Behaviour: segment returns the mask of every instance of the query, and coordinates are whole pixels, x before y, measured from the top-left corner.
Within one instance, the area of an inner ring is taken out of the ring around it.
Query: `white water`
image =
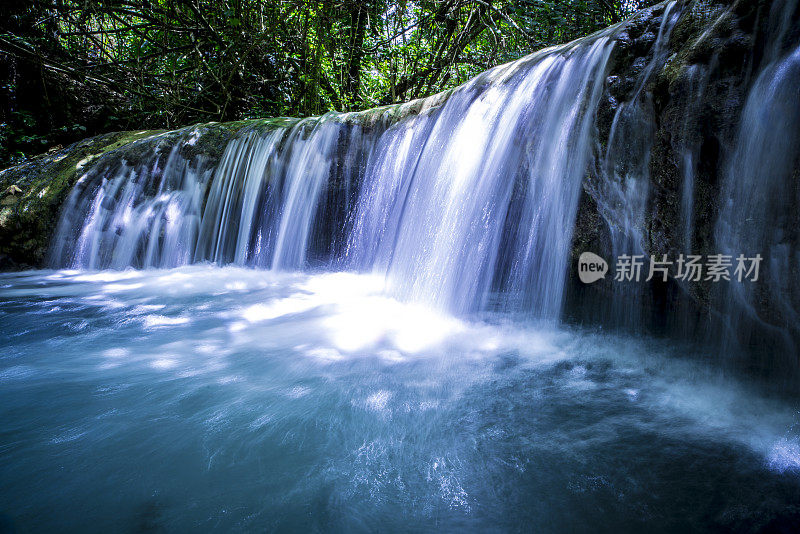
[[[492,71],[470,83],[449,99],[437,117],[402,123],[388,131],[379,144],[355,214],[356,226],[349,245],[355,265],[386,275],[393,292],[403,298],[459,313],[483,308],[498,267],[505,268],[506,290],[533,302],[526,303],[541,317],[557,317],[578,194],[589,153],[590,131],[612,42],[603,36],[589,45],[549,52]],[[502,235],[511,226],[514,236]]]
[[[171,267],[188,264],[192,259],[194,246],[198,236],[204,189],[212,172],[201,158],[190,163],[180,156],[176,145],[165,156],[161,155],[138,162],[114,162],[113,166],[102,166],[83,176],[78,182],[67,201],[49,254],[55,263],[72,265],[90,269],[109,268],[121,269],[129,266],[146,267]],[[190,132],[184,142],[190,144],[197,141],[197,132]]]
[[[542,318],[558,318],[578,197],[591,149],[593,122],[613,41],[609,31],[590,40],[545,51],[487,72],[457,90],[440,109],[401,121],[387,130],[380,124],[363,133],[358,125],[327,116],[271,129],[250,130],[231,142],[210,180],[207,171],[190,173],[178,182],[161,170],[160,157],[102,172],[91,169],[66,204],[52,255],[55,265],[85,268],[162,267],[206,261],[289,270],[307,269],[311,258],[322,258],[326,265],[383,275],[393,296],[461,314],[484,309],[491,291],[498,285],[507,301]],[[167,199],[188,197],[191,201],[158,209]],[[211,189],[201,211],[202,191]],[[341,243],[332,242],[331,226]],[[150,217],[131,217],[145,211]],[[191,136],[178,143],[193,143]]]

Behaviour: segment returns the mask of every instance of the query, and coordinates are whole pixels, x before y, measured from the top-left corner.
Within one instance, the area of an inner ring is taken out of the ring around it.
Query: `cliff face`
[[[614,42],[594,122],[592,158],[580,192],[569,263],[565,313],[570,319],[635,328],[643,327],[702,338],[735,336],[745,345],[766,337],[777,339],[774,352],[793,354],[799,341],[797,312],[800,308],[800,261],[798,257],[798,175],[798,130],[792,128],[800,97],[793,99],[795,63],[792,54],[800,42],[800,25],[796,0],[692,0],[660,3],[603,34]],[[126,132],[97,136],[0,173],[0,268],[43,267],[64,201],[83,176],[102,180],[122,169],[151,166],[150,175],[160,173],[168,154],[177,153],[211,171],[219,166],[230,141],[252,132],[298,124],[293,118],[201,125],[172,132]],[[326,221],[317,232],[319,241],[310,257],[337,256],[344,245],[343,235],[375,136],[412,115],[435,115],[451,94],[443,93],[424,100],[328,118],[343,124],[338,152],[354,155],[343,156],[332,171],[317,215]],[[705,280],[685,282],[616,283],[611,276],[590,286],[577,281],[575,263],[583,251],[593,251],[612,263],[622,254],[676,258],[681,254],[764,254],[763,283],[743,294]],[[491,71],[477,80],[477,84],[496,83]],[[203,204],[210,194],[208,183],[201,181]],[[774,169],[759,180],[758,165]],[[737,209],[748,225],[738,225]]]
[[[651,44],[663,27],[666,5],[662,4],[635,17],[620,34],[596,122],[598,136],[593,166],[587,175],[579,208],[572,254],[574,263],[582,251],[594,251],[612,262],[623,253],[676,259],[682,254],[764,255],[759,284],[741,290],[706,280],[626,285],[607,279],[586,287],[573,276],[568,298],[570,315],[577,320],[653,329],[714,342],[730,339],[742,346],[756,347],[771,356],[756,366],[774,367],[776,357],[794,368],[800,335],[797,318],[800,303],[797,226],[799,168],[797,119],[796,65],[791,55],[800,42],[797,1],[726,1],[700,0],[674,6],[680,11],[661,56]],[[653,67],[643,88],[635,86],[638,72]]]

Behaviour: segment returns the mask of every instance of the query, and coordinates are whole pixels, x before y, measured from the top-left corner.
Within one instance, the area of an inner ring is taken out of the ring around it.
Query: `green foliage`
[[[20,154],[37,152],[36,143],[46,145],[112,129],[169,128],[198,121],[223,121],[270,116],[306,116],[333,110],[349,111],[421,97],[458,85],[487,68],[522,56],[543,46],[567,42],[618,21],[653,0],[369,0],[361,2],[337,0],[27,0],[15,5],[5,22],[0,22],[0,68],[4,76],[0,160],[7,162]]]

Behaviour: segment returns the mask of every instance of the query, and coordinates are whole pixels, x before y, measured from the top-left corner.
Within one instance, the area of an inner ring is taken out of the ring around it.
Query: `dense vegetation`
[[[358,109],[421,97],[457,85],[489,67],[519,57],[545,45],[564,43],[615,22],[655,0],[372,0],[362,2],[338,0],[110,0],[24,0],[8,6],[0,24],[0,123],[0,165],[13,163],[57,145],[102,132],[122,129],[169,128],[195,122],[287,115],[300,116]]]

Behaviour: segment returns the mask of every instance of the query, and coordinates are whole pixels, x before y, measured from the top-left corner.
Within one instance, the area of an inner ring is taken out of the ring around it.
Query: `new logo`
[[[590,252],[583,252],[578,259],[578,272],[580,280],[587,285],[606,277],[605,276],[608,271],[608,263],[602,257]]]

